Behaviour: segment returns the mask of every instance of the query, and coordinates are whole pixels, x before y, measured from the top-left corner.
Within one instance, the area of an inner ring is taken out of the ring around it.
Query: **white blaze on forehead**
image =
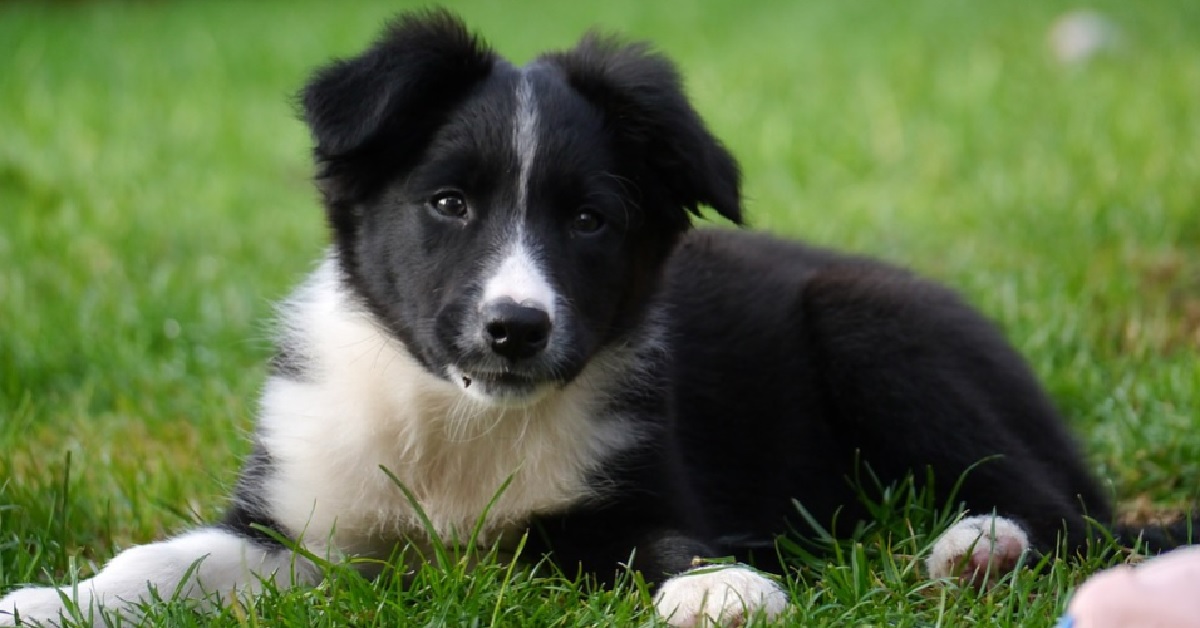
[[[527,215],[528,192],[532,166],[538,147],[538,112],[531,81],[527,70],[523,70],[516,86],[512,136],[513,148],[519,164],[516,186],[516,207],[512,214],[514,222],[509,242],[504,248],[498,265],[486,284],[481,306],[500,299],[510,299],[520,304],[535,305],[545,309],[553,323],[555,307],[555,294],[545,274],[537,263],[526,240],[524,225]]]
[[[524,243],[518,239],[506,251],[494,273],[485,284],[482,306],[498,300],[510,299],[516,303],[539,307],[545,310],[553,323],[555,316],[555,293],[549,282]]]
[[[532,166],[538,147],[538,113],[533,91],[532,83],[526,70],[522,70],[516,89],[516,105],[513,126],[513,148],[519,163],[518,173],[516,207],[519,220],[523,220],[528,199],[528,189]]]

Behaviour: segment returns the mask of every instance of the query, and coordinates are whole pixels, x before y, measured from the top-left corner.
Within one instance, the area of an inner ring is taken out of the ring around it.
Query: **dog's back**
[[[1022,522],[1038,548],[1052,550],[1065,521],[1075,543],[1087,539],[1082,513],[1104,522],[1111,516],[1104,496],[1083,467],[1075,445],[1022,359],[1009,347],[995,327],[947,289],[883,263],[746,232],[707,230],[690,234],[669,263],[666,296],[670,306],[682,451],[708,511],[725,536],[767,541],[780,532],[779,520],[791,518],[797,531],[806,529],[789,499],[797,497],[820,524],[832,528],[835,518],[850,529],[864,515],[857,490],[870,494],[911,474],[920,481],[932,469],[938,503],[945,503],[961,475],[964,481],[958,497],[972,512],[998,512]]]

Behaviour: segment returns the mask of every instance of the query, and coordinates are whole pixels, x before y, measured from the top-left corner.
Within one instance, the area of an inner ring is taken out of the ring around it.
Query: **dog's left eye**
[[[447,217],[458,218],[465,218],[467,214],[468,208],[467,202],[461,193],[454,191],[439,192],[431,198],[429,202],[431,208],[439,214]]]
[[[573,232],[584,235],[595,234],[605,227],[605,221],[602,215],[595,211],[586,209],[577,211],[572,219],[570,227]]]

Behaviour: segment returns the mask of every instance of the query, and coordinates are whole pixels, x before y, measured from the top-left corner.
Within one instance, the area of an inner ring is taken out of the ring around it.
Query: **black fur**
[[[277,342],[276,351],[270,359],[270,372],[272,376],[298,381],[305,381],[309,375],[308,370],[309,357],[303,354],[303,350],[296,341],[284,337]]]
[[[850,525],[863,516],[848,478],[864,476],[863,463],[888,484],[932,468],[938,496],[943,503],[958,477],[974,465],[958,496],[973,512],[997,512],[1023,523],[1038,548],[1051,549],[1064,526],[1075,544],[1085,539],[1084,512],[1103,522],[1112,518],[1103,494],[1085,471],[1076,449],[1050,403],[1022,362],[991,325],[948,290],[883,264],[750,234],[702,233],[686,242],[673,257],[666,298],[675,310],[676,363],[675,396],[691,427],[680,436],[696,490],[706,497],[706,517],[721,529],[768,539],[792,508],[787,498],[796,496],[820,523],[831,526],[840,508],[840,524]],[[738,460],[739,474],[725,473],[730,464],[712,466],[707,460]]]
[[[260,443],[256,442],[253,451],[244,461],[230,505],[226,510],[219,527],[271,549],[282,549],[283,545],[279,539],[280,535],[285,538],[292,536],[296,532],[287,529],[276,521],[269,508],[263,504],[261,494],[265,481],[274,471],[271,455]]]
[[[700,205],[708,205],[733,222],[741,224],[742,216],[739,190],[740,176],[736,162],[720,142],[708,132],[702,120],[683,94],[681,80],[672,64],[644,43],[627,44],[613,37],[591,32],[570,52],[545,55],[545,59],[562,68],[571,87],[601,109],[615,133],[614,144],[621,151],[623,166],[639,176],[633,180],[637,202],[649,206],[682,207],[697,215]],[[672,227],[682,228],[679,219],[687,216],[669,212]]]

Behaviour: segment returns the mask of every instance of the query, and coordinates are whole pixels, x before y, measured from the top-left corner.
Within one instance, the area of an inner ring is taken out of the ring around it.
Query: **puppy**
[[[931,470],[939,500],[962,477],[958,497],[972,513],[936,543],[928,568],[934,578],[1011,567],[1026,549],[1052,550],[1062,534],[1072,548],[1089,539],[1088,520],[1111,521],[1112,512],[1043,390],[997,330],[951,292],[886,264],[736,230],[687,230],[702,204],[734,223],[742,222],[738,166],[687,101],[673,65],[647,47],[589,34],[575,47],[514,68],[445,11],[401,15],[362,55],[321,68],[301,93],[332,243],[316,270],[281,308],[279,349],[262,397],[255,439],[224,520],[161,542],[127,549],[76,588],[21,588],[0,599],[0,622],[59,620],[64,593],[80,605],[129,612],[152,590],[208,600],[258,591],[264,578],[281,587],[313,585],[322,573],[293,548],[324,557],[391,557],[398,546],[429,547],[431,536],[462,543],[478,528],[478,542],[509,550],[525,537],[524,558],[547,557],[569,574],[582,570],[604,583],[628,567],[656,583],[656,611],[672,626],[779,616],[788,600],[775,581],[742,564],[696,571],[697,559],[731,556],[771,566],[777,534],[806,527],[792,504],[795,498],[822,525],[866,516],[846,478],[865,466],[886,483]]]

